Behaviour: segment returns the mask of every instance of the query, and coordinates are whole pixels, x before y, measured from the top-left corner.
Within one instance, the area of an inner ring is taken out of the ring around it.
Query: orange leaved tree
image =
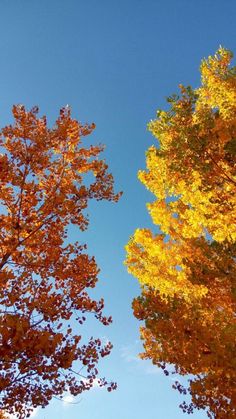
[[[150,147],[147,154],[147,171],[139,172],[139,178],[154,195],[156,199],[148,208],[154,223],[159,226],[162,234],[153,234],[149,229],[137,229],[127,246],[127,263],[129,272],[137,277],[142,286],[142,295],[133,302],[134,315],[139,319],[146,322],[141,331],[145,351],[141,357],[150,359],[168,375],[170,371],[185,376],[191,376],[187,387],[177,381],[174,385],[182,394],[190,393],[191,403],[182,402],[181,408],[189,413],[195,409],[206,409],[209,418],[231,418],[236,416],[236,338],[235,304],[236,300],[236,68],[230,66],[232,55],[228,50],[220,48],[215,55],[203,61],[201,66],[202,84],[198,89],[180,86],[181,91],[179,96],[175,95],[168,99],[170,110],[158,112],[157,119],[149,123],[149,129],[159,141],[159,145]]]
[[[23,106],[13,106],[14,124],[1,129],[0,146],[0,282],[0,387],[1,391],[0,408],[9,413],[16,413],[21,419],[37,406],[46,406],[53,396],[61,397],[64,391],[68,391],[74,396],[93,387],[94,380],[98,378],[97,364],[100,358],[108,355],[112,347],[110,343],[104,345],[99,338],[92,338],[85,344],[81,338],[79,325],[85,322],[87,312],[91,314],[100,322],[107,326],[112,320],[103,315],[103,299],[96,301],[89,296],[88,290],[95,287],[99,271],[94,258],[86,254],[86,246],[78,243],[68,244],[67,237],[67,228],[70,223],[77,225],[82,232],[89,224],[84,212],[90,199],[118,201],[120,194],[113,194],[113,176],[108,173],[105,162],[98,158],[103,146],[84,146],[81,139],[93,131],[94,125],[82,125],[71,117],[69,108],[62,109],[54,127],[48,129],[46,118],[38,118],[38,109],[34,108],[28,113]],[[100,386],[107,386],[109,391],[115,387],[115,383],[109,383],[104,379],[100,379]]]

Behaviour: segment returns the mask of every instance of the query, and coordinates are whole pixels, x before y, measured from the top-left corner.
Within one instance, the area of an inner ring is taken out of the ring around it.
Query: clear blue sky
[[[84,234],[71,230],[71,239],[79,238],[83,242],[87,241],[90,254],[94,254],[101,269],[100,280],[96,293],[106,299],[106,314],[112,314],[115,323],[108,328],[97,327],[93,322],[88,324],[87,335],[95,335],[110,339],[114,345],[112,355],[101,363],[101,374],[117,381],[119,386],[117,391],[110,394],[103,390],[95,389],[82,395],[78,404],[70,404],[54,401],[44,410],[39,410],[35,416],[39,419],[162,419],[177,419],[185,416],[177,407],[182,399],[171,387],[171,381],[149,363],[137,360],[137,355],[141,350],[139,339],[139,322],[133,318],[131,307],[132,299],[139,294],[139,287],[136,280],[127,274],[123,262],[125,256],[124,247],[129,237],[137,227],[152,227],[144,204],[153,198],[137,180],[136,172],[145,166],[145,150],[155,141],[146,129],[147,122],[155,116],[156,109],[165,106],[165,97],[175,92],[179,83],[197,86],[199,82],[199,65],[202,58],[214,53],[220,44],[236,52],[235,34],[236,0],[171,0],[167,2],[154,0],[0,0],[0,126],[8,124],[11,118],[10,110],[13,104],[22,103],[28,107],[39,105],[41,113],[46,115],[52,124],[61,106],[68,104],[73,108],[73,116],[84,122],[96,122],[97,128],[92,137],[87,137],[87,141],[101,142],[107,145],[104,155],[115,177],[117,190],[123,190],[124,194],[118,205],[103,203],[90,204],[90,229]],[[194,418],[206,418],[205,413],[194,413]]]

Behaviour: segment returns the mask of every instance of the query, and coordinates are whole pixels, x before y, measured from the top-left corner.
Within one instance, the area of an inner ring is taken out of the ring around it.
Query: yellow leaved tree
[[[147,205],[154,224],[159,226],[162,234],[153,234],[149,229],[138,229],[127,245],[127,270],[138,279],[142,287],[142,294],[133,301],[134,316],[146,323],[140,328],[145,350],[141,357],[151,359],[154,364],[162,368],[167,376],[170,372],[186,376],[190,375],[187,388],[176,381],[173,387],[182,393],[191,395],[191,403],[182,402],[181,408],[191,414],[195,408],[206,409],[209,418],[232,418],[236,413],[236,400],[235,385],[236,379],[235,344],[236,253],[236,68],[231,66],[232,53],[221,47],[215,55],[203,61],[201,65],[202,85],[196,89],[180,85],[180,94],[167,98],[170,105],[169,111],[158,111],[157,118],[149,123],[149,129],[158,140],[158,144],[149,148],[147,155],[147,171],[139,171],[139,179],[155,196],[155,201]]]

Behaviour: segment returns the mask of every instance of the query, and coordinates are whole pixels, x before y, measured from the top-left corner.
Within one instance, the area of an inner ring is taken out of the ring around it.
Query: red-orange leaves
[[[0,225],[0,304],[0,334],[1,338],[0,357],[0,386],[1,392],[0,407],[10,413],[16,412],[19,418],[23,418],[33,407],[46,406],[54,395],[61,396],[68,388],[74,396],[91,388],[98,374],[97,365],[99,358],[109,354],[111,349],[111,344],[103,345],[99,339],[91,339],[86,345],[78,334],[79,328],[73,333],[73,328],[68,322],[82,324],[86,320],[85,313],[91,313],[106,326],[112,320],[103,316],[103,300],[95,301],[89,296],[88,289],[95,287],[99,271],[94,258],[86,254],[86,246],[81,246],[78,242],[65,245],[68,223],[74,223],[83,231],[88,225],[88,220],[84,211],[90,199],[118,201],[120,194],[113,194],[113,176],[108,173],[106,163],[98,157],[103,148],[99,146],[85,147],[82,143],[83,137],[90,134],[95,128],[95,124],[82,126],[79,122],[73,119],[68,108],[62,109],[54,127],[48,129],[46,118],[39,118],[37,107],[27,112],[23,106],[13,106],[13,113],[15,120],[14,124],[1,129],[0,148],[0,202],[1,206]],[[85,177],[88,173],[93,180],[90,184]],[[101,380],[100,385],[109,385],[105,380]],[[110,383],[108,389],[115,388],[114,383]],[[83,365],[83,376],[78,373]]]

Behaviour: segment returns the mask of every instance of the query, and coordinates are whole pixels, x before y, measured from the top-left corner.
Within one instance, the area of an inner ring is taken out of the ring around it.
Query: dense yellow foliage
[[[145,322],[145,327],[141,331],[145,349],[144,357],[152,359],[153,363],[164,368],[167,363],[175,366],[175,373],[196,375],[196,380],[190,380],[189,391],[192,397],[192,405],[183,404],[183,409],[190,412],[194,407],[207,408],[209,417],[224,418],[235,414],[235,348],[236,243],[236,69],[230,66],[232,53],[220,47],[215,55],[202,62],[201,69],[202,83],[200,87],[194,90],[190,87],[180,86],[180,96],[174,95],[168,99],[170,106],[169,111],[158,111],[157,118],[149,123],[148,127],[159,143],[150,147],[147,153],[147,171],[139,171],[139,178],[146,188],[154,194],[156,199],[147,205],[154,224],[160,228],[161,234],[154,235],[149,229],[138,229],[127,245],[127,261],[128,271],[136,277],[142,286],[142,296],[134,301],[133,307],[135,316]],[[184,391],[181,386],[175,385],[180,391]]]
[[[236,241],[236,216],[235,212],[236,200],[236,178],[235,153],[236,123],[235,119],[236,111],[236,82],[235,71],[228,67],[232,55],[225,50],[220,49],[215,57],[211,57],[203,62],[201,67],[202,81],[202,87],[193,91],[191,88],[185,88],[181,86],[182,95],[180,99],[172,101],[171,111],[158,113],[158,119],[153,121],[149,125],[149,129],[158,139],[160,143],[160,151],[153,147],[149,149],[147,156],[147,172],[139,172],[139,178],[149,190],[155,194],[158,199],[148,207],[155,224],[160,224],[167,235],[172,227],[182,237],[197,237],[207,230],[215,240],[222,242],[226,239],[230,241]],[[165,199],[169,196],[179,197],[177,201],[166,204]],[[173,213],[178,213],[178,220],[173,219]]]

